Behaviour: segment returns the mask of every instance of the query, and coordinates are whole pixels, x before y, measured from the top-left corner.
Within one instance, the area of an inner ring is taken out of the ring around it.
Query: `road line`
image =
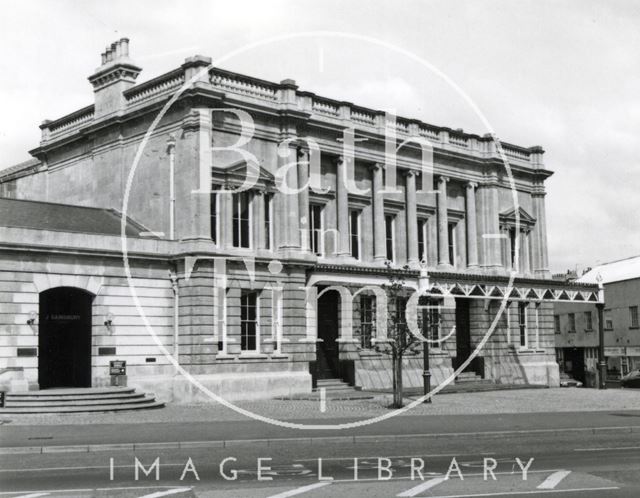
[[[13,498],[36,498],[50,495],[50,493],[45,493],[33,493],[25,495],[20,495]]]
[[[135,465],[131,464],[132,465],[113,465],[113,467],[107,465],[103,466],[84,466],[62,467],[32,468],[5,469],[7,468],[0,469],[0,473],[21,472],[57,471],[65,471],[88,470],[97,470],[113,468],[115,469],[120,468],[126,469],[127,468],[135,468]],[[184,467],[186,463],[159,463],[160,467]]]
[[[326,390],[324,387],[320,388],[320,412],[323,413],[326,411]]]
[[[472,498],[479,497],[502,496],[525,495],[537,494],[558,493],[585,492],[594,491],[616,490],[621,489],[615,485],[610,487],[581,488],[557,490],[543,490],[521,491],[517,491],[495,492],[491,493],[469,494],[447,495],[433,496],[429,498]]]
[[[564,479],[572,472],[570,471],[562,470],[553,473],[544,480],[541,484],[537,486],[537,489],[553,489]]]
[[[140,496],[139,498],[157,498],[186,492],[192,489],[189,487],[184,487],[182,488],[178,488],[162,491],[160,491],[153,493]]]
[[[139,490],[160,489],[177,488],[174,486],[150,486],[145,486],[112,487],[100,488],[84,488],[60,489],[32,491],[4,491],[0,492],[0,495],[14,495],[17,493],[29,493],[33,494],[40,493],[52,494],[61,493],[71,493],[101,491],[126,490]],[[12,497],[15,498],[21,498],[19,497]]]
[[[423,454],[386,456],[386,458],[397,459],[417,457],[429,458],[432,457],[445,457],[476,456],[480,457],[494,455],[494,452],[472,453],[461,453],[456,453],[427,454]],[[323,461],[329,461],[333,460],[340,461],[340,460],[353,461],[354,457],[360,460],[376,460],[380,455],[367,457],[357,456],[339,457],[331,457],[323,458]],[[307,459],[295,459],[294,462],[317,462],[317,458],[309,458]]]
[[[431,479],[405,491],[397,495],[397,497],[413,497],[424,491],[432,488],[449,479],[445,477],[439,477],[437,478]]]
[[[275,495],[271,496],[267,498],[286,498],[302,494],[328,485],[332,483],[331,481],[326,481],[324,482],[320,482],[309,485],[304,486],[288,491]]]
[[[631,446],[629,447],[619,447],[615,448],[611,447],[607,448],[608,447],[602,448],[577,448],[572,451],[581,452],[587,452],[608,451],[631,450],[635,450],[640,449],[640,446]]]

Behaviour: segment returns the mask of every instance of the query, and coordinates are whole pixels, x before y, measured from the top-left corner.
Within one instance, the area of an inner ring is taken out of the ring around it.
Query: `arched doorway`
[[[39,302],[39,334],[38,381],[41,389],[60,387],[91,387],[91,320],[93,295],[81,289],[70,287],[58,287],[41,292]]]
[[[322,379],[338,378],[340,373],[339,364],[339,344],[337,340],[339,336],[340,318],[339,319],[340,305],[340,294],[335,290],[330,290],[325,292],[318,298],[317,309],[317,323],[318,337],[323,340],[317,343],[316,355],[317,367],[317,378]]]

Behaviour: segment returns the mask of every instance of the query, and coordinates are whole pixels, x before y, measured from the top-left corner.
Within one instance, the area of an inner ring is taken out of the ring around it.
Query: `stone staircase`
[[[455,384],[490,384],[493,382],[488,379],[482,379],[478,374],[474,372],[469,372],[468,371],[459,373],[455,380]]]
[[[165,406],[163,402],[156,401],[152,394],[139,393],[134,388],[120,387],[108,387],[104,388],[89,388],[51,389],[38,391],[10,392],[6,394],[5,406],[0,409],[0,414],[78,413],[87,412],[104,412],[161,408]]]

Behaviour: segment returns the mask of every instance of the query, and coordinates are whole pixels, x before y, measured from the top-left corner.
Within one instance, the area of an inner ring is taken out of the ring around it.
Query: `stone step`
[[[154,395],[136,392],[135,388],[109,387],[107,388],[63,389],[54,389],[38,391],[8,393],[5,400],[5,407],[0,409],[0,414],[74,413],[87,412],[100,412],[159,408],[163,407],[164,403],[156,401]]]
[[[5,403],[5,407],[9,408],[18,407],[49,407],[72,406],[88,406],[128,404],[133,404],[142,403],[156,399],[152,396],[147,396],[143,393],[137,393],[136,395],[125,398],[110,398],[100,399],[78,400],[68,400],[70,399],[60,400],[32,401],[27,402],[21,401],[13,401]]]
[[[111,394],[84,396],[64,395],[66,396],[14,396],[6,395],[6,403],[9,404],[21,403],[25,404],[47,402],[61,402],[88,401],[86,402],[97,400],[124,400],[132,398],[138,398],[144,396],[144,393],[130,392]]]
[[[126,404],[100,405],[66,406],[39,408],[28,407],[0,408],[0,415],[9,414],[33,414],[66,413],[101,412],[121,411],[130,410],[154,409],[164,407],[164,402],[155,401],[153,398],[149,398],[146,403]]]
[[[103,388],[58,388],[34,391],[14,392],[10,392],[6,394],[7,399],[12,398],[39,397],[55,397],[78,396],[86,397],[116,394],[134,393],[135,388],[129,387],[105,387]]]

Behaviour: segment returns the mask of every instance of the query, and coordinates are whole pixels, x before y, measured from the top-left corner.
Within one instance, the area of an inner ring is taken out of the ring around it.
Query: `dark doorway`
[[[317,357],[316,359],[317,375],[318,379],[337,378],[340,376],[339,367],[339,349],[337,340],[339,336],[339,327],[340,293],[334,290],[331,290],[324,293],[319,297],[317,306],[318,338],[323,340],[317,343]]]
[[[585,371],[584,348],[565,348],[564,353],[564,371],[574,379],[585,383]]]
[[[39,384],[41,389],[60,387],[91,387],[91,316],[93,295],[83,290],[69,287],[59,287],[40,293],[39,318]]]
[[[456,368],[469,358],[472,352],[470,333],[470,299],[456,298],[455,302],[456,308]],[[472,363],[464,370],[473,370]]]

